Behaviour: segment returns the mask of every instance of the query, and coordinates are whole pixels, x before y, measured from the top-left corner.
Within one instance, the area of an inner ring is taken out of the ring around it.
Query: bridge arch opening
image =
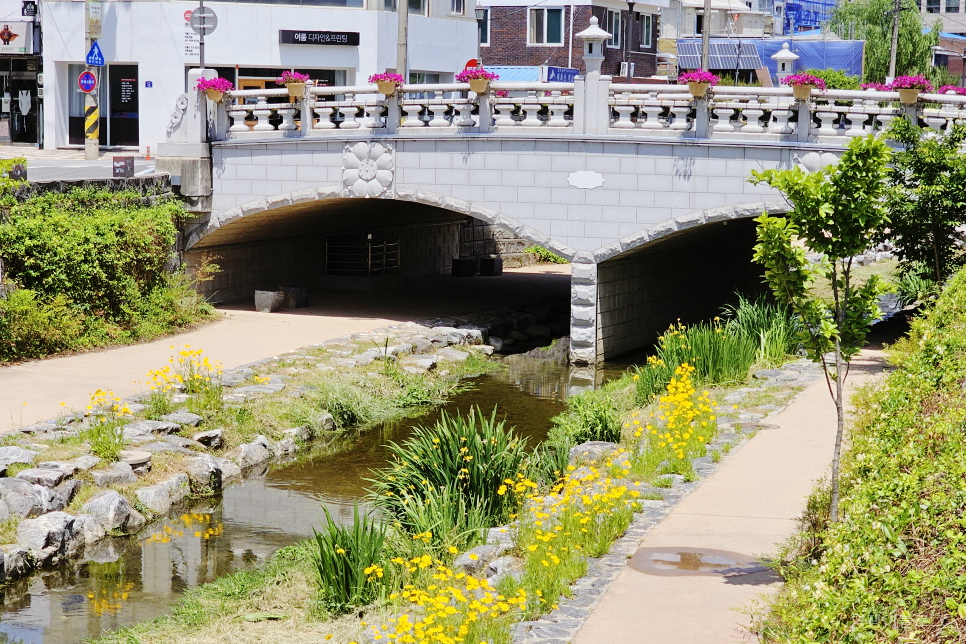
[[[182,258],[190,272],[208,260],[218,264],[222,271],[199,287],[210,301],[245,308],[256,290],[275,290],[287,286],[302,286],[310,289],[308,307],[291,313],[403,321],[448,318],[486,311],[495,311],[499,332],[509,350],[527,350],[569,333],[570,266],[547,267],[510,271],[501,277],[451,278],[454,259],[471,260],[498,255],[510,265],[531,263],[523,249],[535,243],[566,252],[573,252],[498,214],[455,200],[424,193],[393,199],[344,198],[319,189],[324,198],[308,198],[297,194],[262,200],[224,212],[185,230]],[[506,313],[512,313],[510,327],[506,327]]]
[[[653,344],[670,325],[680,322],[686,325],[709,320],[720,314],[722,306],[736,302],[738,293],[753,299],[767,293],[763,280],[763,269],[752,261],[756,237],[754,217],[762,212],[762,204],[732,207],[727,213],[713,211],[715,221],[708,221],[707,211],[682,218],[691,227],[675,230],[682,222],[672,222],[660,227],[666,233],[612,254],[596,264],[596,328],[594,353],[598,360],[610,359],[644,349]],[[783,214],[786,208],[769,203],[772,214]],[[575,311],[575,324],[579,324],[580,311]],[[580,275],[580,268],[575,268],[575,276]],[[575,327],[574,338],[581,336]]]

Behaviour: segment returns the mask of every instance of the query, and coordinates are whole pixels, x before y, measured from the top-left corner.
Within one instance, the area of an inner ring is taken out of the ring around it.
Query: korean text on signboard
[[[289,30],[279,30],[279,43],[284,44],[334,45],[353,46],[358,46],[360,43],[360,32],[301,31]]]
[[[564,82],[568,83],[573,82],[580,70],[573,68],[566,68],[550,66],[546,66],[546,77],[545,82]]]

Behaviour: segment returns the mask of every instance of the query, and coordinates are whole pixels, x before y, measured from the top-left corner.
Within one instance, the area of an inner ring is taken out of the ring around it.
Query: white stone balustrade
[[[528,132],[536,128],[560,128],[560,132],[582,132],[575,123],[603,122],[602,130],[626,136],[769,140],[846,144],[850,138],[884,131],[896,116],[916,114],[922,124],[940,132],[959,122],[966,122],[966,96],[923,94],[916,106],[900,105],[897,92],[831,90],[814,93],[806,103],[795,100],[789,87],[711,87],[706,99],[693,99],[685,85],[613,83],[609,77],[601,77],[599,93],[580,77],[573,83],[535,83],[493,82],[482,97],[471,91],[467,83],[405,85],[392,97],[385,97],[372,85],[336,87],[308,87],[303,97],[289,98],[286,88],[232,91],[221,106],[232,119],[227,131],[214,133],[216,140],[337,136],[340,130],[377,133],[413,132]]]

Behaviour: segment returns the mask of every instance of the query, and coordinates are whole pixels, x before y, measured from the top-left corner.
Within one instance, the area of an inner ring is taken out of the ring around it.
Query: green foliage
[[[47,301],[39,300],[36,292],[28,289],[16,289],[8,293],[5,299],[0,297],[0,362],[43,357],[48,354],[64,351],[76,347],[85,330],[83,320],[70,305],[68,297],[61,295],[54,296]]]
[[[865,81],[884,82],[889,69],[894,0],[857,0],[852,2],[840,2],[835,5],[828,27],[841,37],[865,41],[864,63]],[[938,44],[939,24],[924,33],[923,19],[918,5],[910,0],[903,0],[902,5],[905,10],[899,14],[899,36],[896,65],[896,76],[922,74],[930,77],[937,68],[932,68],[932,52],[931,47]]]
[[[790,544],[789,551],[797,556],[780,570],[786,577],[785,587],[757,629],[764,642],[962,642],[966,634],[966,587],[963,575],[966,553],[963,548],[966,498],[962,482],[966,477],[966,400],[961,393],[966,374],[966,271],[955,275],[931,311],[913,321],[911,334],[894,346],[893,358],[896,368],[883,384],[870,387],[854,398],[855,420],[850,432],[850,449],[843,457],[841,507],[845,521],[827,522],[827,487],[819,486],[802,521],[803,533]]]
[[[621,437],[621,424],[619,413],[609,392],[604,390],[585,391],[568,399],[568,411],[552,419],[555,425],[561,428],[570,438],[574,445],[589,441],[619,442]]]
[[[401,543],[394,551],[409,558],[429,552],[438,557],[448,552],[462,551],[481,543],[486,529],[494,525],[481,499],[469,496],[453,488],[437,488],[427,487],[418,495],[410,495],[400,509],[403,514],[400,523],[406,532],[400,539]]]
[[[800,338],[812,359],[818,362],[828,352],[839,349],[846,362],[859,350],[871,324],[879,315],[876,303],[884,288],[875,275],[857,289],[851,282],[852,256],[863,253],[877,234],[889,223],[883,203],[887,192],[884,179],[890,152],[884,142],[871,135],[852,140],[838,164],[809,174],[801,169],[752,171],[752,183],[766,183],[782,192],[794,205],[786,218],[763,215],[758,218],[758,239],[753,260],[765,266],[765,278],[778,300],[787,304],[802,320],[804,326]],[[831,308],[809,294],[808,287],[816,271],[831,282],[834,298]],[[824,254],[831,262],[827,267],[814,269],[805,257],[806,249],[793,243],[800,238],[810,249]]]
[[[799,73],[809,74],[820,78],[825,81],[827,89],[846,90],[856,90],[860,89],[860,78],[848,74],[841,70],[829,69],[807,69]]]
[[[800,317],[803,326],[799,337],[811,360],[822,363],[837,414],[837,429],[832,468],[831,518],[837,520],[839,458],[844,430],[844,383],[848,373],[846,365],[861,347],[872,322],[881,316],[876,302],[885,289],[875,275],[859,288],[852,282],[852,256],[863,253],[889,221],[883,204],[887,192],[885,180],[890,151],[884,142],[871,135],[852,140],[837,164],[809,174],[800,169],[752,171],[754,184],[764,182],[779,190],[793,205],[786,218],[770,217],[765,213],[759,216],[754,260],[765,267],[765,278],[778,300],[785,303]],[[832,286],[833,302],[828,304],[808,291],[814,270],[820,271]],[[805,255],[806,249],[794,243],[800,239],[813,250],[824,254],[829,261],[824,267],[813,269]],[[830,351],[834,356],[834,372],[830,372],[825,356]]]
[[[762,367],[777,367],[785,363],[790,354],[794,354],[800,345],[797,340],[800,324],[785,304],[761,300],[751,301],[740,295],[737,305],[725,306],[723,315],[727,318],[724,327],[725,333],[743,337],[757,345],[754,363]]]
[[[564,264],[568,263],[568,260],[545,248],[537,245],[532,245],[525,248],[523,252],[530,254],[535,255],[540,262],[555,264]]]
[[[5,217],[0,223],[0,261],[11,284],[4,285],[3,290],[12,292],[5,301],[0,295],[0,361],[39,357],[63,351],[153,338],[210,316],[214,311],[200,298],[187,276],[166,274],[165,267],[176,235],[175,220],[183,216],[182,208],[173,200],[146,207],[137,193],[110,193],[92,188],[31,198],[21,203],[7,202]]]
[[[901,267],[892,278],[900,304],[904,306],[911,304],[917,301],[925,301],[935,299],[940,291],[939,284],[931,278],[932,270],[918,262],[914,262]]]
[[[517,500],[512,488],[507,490],[506,479],[515,480],[526,453],[524,440],[516,438],[497,418],[496,408],[488,419],[477,408],[473,408],[466,416],[451,416],[444,413],[433,427],[418,426],[402,444],[390,443],[391,464],[373,479],[371,489],[374,503],[402,524],[403,529],[413,535],[422,532],[405,506],[417,499],[424,500],[447,489],[465,500],[465,506],[484,516],[489,526],[504,522],[516,508]],[[458,525],[451,528],[459,531],[468,526]]]
[[[959,151],[966,137],[966,124],[957,124],[945,132],[926,131],[903,118],[893,120],[887,135],[905,148],[894,154],[889,180],[896,189],[889,194],[888,206],[890,217],[889,231],[880,231],[878,238],[892,240],[901,263],[900,274],[910,272],[919,273],[922,267],[930,268],[928,277],[934,282],[942,283],[966,261],[960,246],[956,228],[966,222],[966,155]]]
[[[0,195],[3,195],[4,201],[9,202],[10,198],[9,193],[13,190],[28,183],[27,181],[9,179],[9,172],[17,165],[27,166],[27,160],[23,156],[9,159],[0,159]]]
[[[323,505],[326,521],[321,532],[314,531],[315,549],[313,559],[318,575],[318,582],[323,592],[323,602],[329,610],[336,614],[348,612],[354,607],[367,605],[386,591],[391,585],[391,577],[386,575],[383,564],[383,550],[386,539],[385,526],[370,517],[360,513],[358,505],[354,506],[352,526],[343,526],[333,520],[327,508]]]
[[[8,219],[0,228],[0,252],[8,276],[24,287],[32,289],[45,296],[65,295],[84,310],[102,315],[110,322],[130,323],[144,294],[164,283],[164,268],[176,236],[174,221],[184,215],[181,206],[172,200],[144,208],[137,193],[116,193],[90,188],[74,190],[68,193],[51,193],[28,200],[11,208]]]

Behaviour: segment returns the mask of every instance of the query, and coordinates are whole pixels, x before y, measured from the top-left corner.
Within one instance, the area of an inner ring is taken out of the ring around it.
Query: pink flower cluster
[[[887,91],[891,90],[890,86],[885,84],[874,82],[870,82],[859,85],[863,90]]]
[[[826,90],[826,85],[824,80],[811,74],[803,73],[800,73],[785,77],[782,81],[782,83],[790,86],[803,86],[810,85],[822,90]]]
[[[907,89],[916,89],[929,92],[933,91],[933,86],[930,81],[920,75],[915,76],[898,76],[890,86],[892,90]]]
[[[678,80],[679,83],[706,83],[712,86],[716,85],[720,80],[718,77],[710,72],[703,70],[695,70],[679,75]]]
[[[940,87],[937,93],[941,95],[952,93],[957,95],[966,96],[966,88],[950,85],[945,85]]]
[[[199,91],[214,90],[224,92],[230,91],[234,89],[233,83],[226,79],[218,77],[210,79],[204,78],[198,78],[195,90]]]
[[[495,73],[489,72],[481,68],[473,68],[469,69],[466,69],[456,74],[455,78],[456,82],[464,83],[473,80],[484,79],[490,81],[498,80],[499,76]]]
[[[294,83],[307,83],[310,79],[309,75],[285,70],[282,75],[275,80],[275,83],[281,85],[286,85]]]
[[[405,82],[401,75],[393,73],[381,73],[371,75],[368,80],[369,83],[387,82],[391,82],[397,85],[401,85]]]

